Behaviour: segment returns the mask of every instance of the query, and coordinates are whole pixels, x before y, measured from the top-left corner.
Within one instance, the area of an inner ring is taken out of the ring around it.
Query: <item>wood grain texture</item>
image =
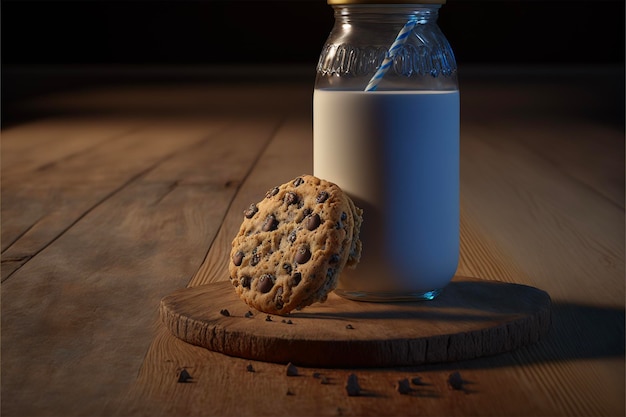
[[[271,141],[251,168],[245,182],[241,186],[233,200],[229,211],[223,221],[214,243],[209,250],[206,258],[188,285],[194,286],[222,280],[228,280],[228,260],[232,240],[239,230],[243,217],[243,212],[251,203],[260,201],[265,195],[266,191],[299,175],[312,172],[312,133],[310,129],[311,121],[296,113],[293,117],[287,118],[277,129]]]
[[[158,320],[159,301],[171,292],[225,280],[226,257],[243,208],[260,198],[269,187],[311,169],[311,84],[124,86],[54,95],[24,104],[43,116],[2,130],[2,416],[363,415],[624,416],[624,195],[623,126],[603,118],[605,92],[589,76],[570,83],[465,83],[462,90],[461,171],[461,256],[457,275],[533,286],[551,295],[552,327],[542,340],[507,353],[457,362],[386,368],[323,368],[299,366],[300,377],[286,377],[284,365],[232,357],[180,341]],[[365,395],[348,397],[343,386],[350,373],[356,373]],[[419,377],[423,385],[411,385],[411,395],[402,395],[393,388],[399,379]],[[462,390],[450,389],[446,379],[457,370],[466,382]],[[183,367],[194,377],[187,383],[176,382]],[[318,374],[324,375],[329,384],[322,384]]]
[[[428,302],[384,303],[369,303],[350,301],[331,292],[326,302],[312,306],[284,317],[267,315],[253,309],[252,318],[244,315],[251,310],[239,298],[229,282],[220,282],[175,291],[161,300],[160,313],[162,321],[175,336],[189,343],[232,356],[253,360],[321,367],[385,367],[418,365],[430,363],[459,361],[506,352],[538,341],[550,328],[550,299],[548,294],[536,288],[514,284],[457,277],[437,299]]]
[[[7,246],[3,248],[3,258],[12,263],[11,268],[3,268],[2,279],[6,279],[34,255],[67,230],[86,214],[130,184],[138,181],[166,161],[176,157],[179,153],[192,150],[204,141],[206,147],[207,138],[221,126],[218,122],[211,125],[194,124],[153,126],[154,130],[148,129],[140,130],[124,135],[113,131],[107,141],[101,141],[83,151],[51,160],[46,147],[29,152],[34,160],[39,153],[41,161],[48,161],[42,166],[34,166],[30,169],[9,169],[3,176],[3,191],[14,198],[5,199],[2,206],[2,217],[12,219],[2,238]],[[92,133],[78,120],[77,125],[83,128],[82,135],[87,138],[84,142],[89,142]],[[10,130],[7,141],[9,151],[12,143],[21,139]],[[65,120],[71,131],[74,127],[74,119]],[[177,181],[176,177],[167,181]]]
[[[20,172],[22,186],[3,188],[3,220],[23,218],[20,207],[38,206],[41,218],[3,252],[3,261],[12,259],[16,253],[25,254],[3,283],[2,346],[3,398],[13,398],[2,403],[3,414],[109,415],[132,380],[124,377],[139,368],[150,340],[160,298],[174,289],[185,285],[202,262],[239,185],[281,121],[278,116],[265,118],[251,117],[244,122],[218,117],[199,119],[156,119],[131,134],[111,139],[50,167],[46,172]],[[37,360],[25,361],[19,359],[26,350]],[[90,135],[90,128],[81,123],[85,137]],[[105,404],[102,400],[103,392],[112,397]],[[7,181],[20,179],[8,172]],[[74,119],[68,118],[65,123],[72,127]],[[67,201],[61,206],[55,204],[59,199]],[[101,122],[105,126],[111,120],[104,118]],[[17,134],[15,141],[24,140]]]

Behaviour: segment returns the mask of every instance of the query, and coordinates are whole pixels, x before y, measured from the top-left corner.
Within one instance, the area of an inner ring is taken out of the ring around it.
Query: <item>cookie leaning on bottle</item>
[[[262,201],[250,205],[244,212],[244,218],[238,233],[232,242],[229,266],[230,280],[240,298],[253,308],[269,314],[286,314],[295,309],[300,309],[317,302],[325,301],[329,292],[336,288],[338,278],[344,267],[355,267],[361,256],[360,228],[362,221],[362,210],[356,207],[348,195],[335,184],[310,175],[303,175],[268,191]]]

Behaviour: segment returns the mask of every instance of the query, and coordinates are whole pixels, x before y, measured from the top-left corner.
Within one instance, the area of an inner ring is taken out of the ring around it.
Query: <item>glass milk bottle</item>
[[[452,49],[436,22],[441,5],[445,0],[410,3],[399,0],[388,2],[384,0],[327,0],[334,10],[335,23],[319,58],[313,99],[314,175],[336,183],[364,210],[361,237],[363,244],[361,261],[355,269],[344,269],[335,292],[347,298],[368,301],[424,300],[435,298],[452,279],[458,266],[459,250],[459,124],[460,110],[456,63]]]

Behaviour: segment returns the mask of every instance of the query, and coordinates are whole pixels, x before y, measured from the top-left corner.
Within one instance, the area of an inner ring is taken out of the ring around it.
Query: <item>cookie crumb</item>
[[[451,373],[448,378],[448,383],[451,388],[455,390],[462,390],[463,388],[463,384],[464,382],[459,372],[457,371],[452,373]]]
[[[346,325],[346,329],[354,329],[354,328],[351,324],[347,324],[349,325]]]
[[[414,377],[411,379],[411,383],[414,385],[428,385],[422,381],[421,378],[422,377],[416,376],[418,377]]]
[[[247,318],[249,318],[253,317],[253,313],[251,311],[247,311],[244,316]]]
[[[226,309],[222,309],[221,311],[220,309],[220,314],[224,316],[228,317],[230,316],[230,312]]]
[[[192,379],[194,379],[192,377],[187,370],[183,368],[179,374],[177,383],[184,383],[188,382]]]
[[[267,315],[265,321],[270,322],[272,321],[272,317],[269,315]]]
[[[398,380],[395,387],[396,391],[397,391],[401,394],[405,395],[410,393],[411,391],[410,385],[408,379],[404,378],[405,379]]]
[[[348,396],[358,396],[360,393],[361,389],[358,382],[358,378],[356,374],[353,373],[348,376],[346,386],[345,386]]]
[[[246,370],[249,372],[255,372],[255,370],[253,366],[251,365],[253,364],[249,364],[246,366]]]
[[[296,366],[294,366],[290,361],[286,366],[285,370],[287,376],[297,376],[298,374],[298,370]]]

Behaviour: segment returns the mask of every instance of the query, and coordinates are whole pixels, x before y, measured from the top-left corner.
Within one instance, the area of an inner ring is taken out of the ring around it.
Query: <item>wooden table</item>
[[[188,344],[172,336],[158,318],[159,301],[173,291],[227,279],[227,254],[245,206],[260,199],[268,188],[312,169],[311,79],[299,82],[213,83],[102,86],[35,98],[19,104],[24,118],[4,125],[2,135],[2,416],[375,415],[624,416],[624,144],[623,89],[604,74],[575,75],[498,78],[468,77],[462,85],[461,190],[461,258],[457,275],[529,285],[546,291],[552,299],[552,328],[541,341],[508,353],[466,361],[389,369],[324,369],[299,367],[299,377],[286,376],[284,365],[234,358]],[[349,373],[355,373],[367,396],[347,397],[344,385]],[[398,380],[416,377],[423,382],[409,395],[400,395],[394,387]],[[457,370],[466,382],[464,391],[450,389],[447,380]],[[186,383],[177,382],[182,368],[193,378]]]

